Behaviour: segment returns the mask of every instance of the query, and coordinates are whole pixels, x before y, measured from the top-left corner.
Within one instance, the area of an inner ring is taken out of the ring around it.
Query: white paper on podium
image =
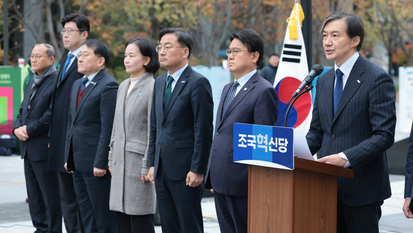
[[[306,159],[309,160],[315,160],[311,153],[306,140],[305,135],[306,134],[303,134],[301,130],[295,130],[294,128],[294,155],[300,158]]]

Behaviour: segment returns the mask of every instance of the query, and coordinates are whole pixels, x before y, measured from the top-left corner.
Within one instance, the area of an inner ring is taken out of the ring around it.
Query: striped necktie
[[[226,111],[228,107],[235,97],[235,95],[237,88],[239,85],[240,84],[236,81],[235,80],[231,87],[227,94],[227,95],[224,102],[222,114],[221,118],[223,116]]]

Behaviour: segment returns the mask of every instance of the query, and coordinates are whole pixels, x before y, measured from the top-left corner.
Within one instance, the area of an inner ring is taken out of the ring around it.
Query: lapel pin
[[[184,84],[185,82],[186,81],[181,81],[181,84]]]
[[[244,88],[244,91],[247,91],[247,88]]]
[[[358,80],[357,81],[360,85],[360,80]]]
[[[96,83],[95,82],[91,82],[91,84],[96,85]]]

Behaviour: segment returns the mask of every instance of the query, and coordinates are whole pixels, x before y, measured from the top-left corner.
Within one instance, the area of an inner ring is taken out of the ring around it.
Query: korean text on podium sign
[[[234,123],[233,138],[233,158],[234,162],[260,166],[276,168],[290,170],[294,170],[294,154],[293,143],[294,133],[293,128],[285,127],[268,126],[247,124]]]

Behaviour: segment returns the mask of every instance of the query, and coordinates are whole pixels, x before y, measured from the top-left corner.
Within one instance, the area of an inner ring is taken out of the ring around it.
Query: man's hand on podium
[[[317,160],[319,162],[330,164],[338,166],[344,167],[344,166],[347,162],[348,161],[344,159],[338,154],[331,154],[333,155],[326,156]]]

